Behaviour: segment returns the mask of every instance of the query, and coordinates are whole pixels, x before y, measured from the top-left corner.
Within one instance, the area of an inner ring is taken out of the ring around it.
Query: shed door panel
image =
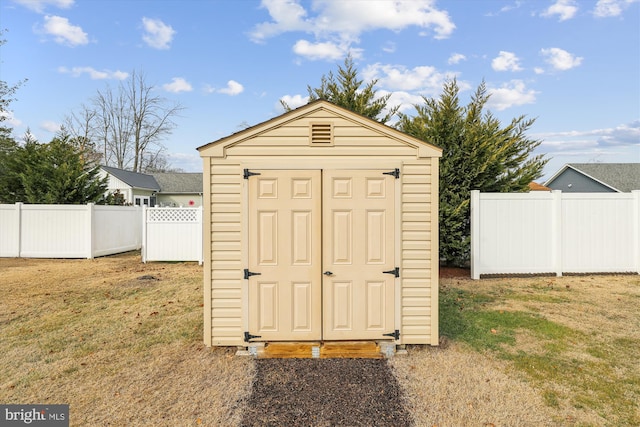
[[[392,176],[382,174],[382,170],[344,171],[260,171],[260,175],[249,178],[249,271],[261,273],[249,278],[249,332],[260,337],[259,341],[296,340],[346,340],[377,339],[394,330],[394,276],[383,272],[395,269],[394,199],[395,180]]]
[[[262,336],[261,340],[321,340],[321,171],[260,171],[260,175],[249,178],[249,271],[261,273],[249,279],[249,324],[251,333]]]
[[[394,200],[394,178],[377,170],[356,171],[323,171],[323,271],[332,273],[324,275],[323,292],[323,339],[329,340],[354,339],[381,339],[383,334],[394,331],[394,276],[382,272],[395,269]]]

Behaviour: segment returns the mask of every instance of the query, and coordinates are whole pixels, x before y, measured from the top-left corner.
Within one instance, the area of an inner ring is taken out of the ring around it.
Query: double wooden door
[[[395,188],[394,177],[378,170],[259,170],[249,178],[249,265],[245,273],[249,288],[249,333],[264,341],[346,340],[380,339],[394,330],[395,234]]]

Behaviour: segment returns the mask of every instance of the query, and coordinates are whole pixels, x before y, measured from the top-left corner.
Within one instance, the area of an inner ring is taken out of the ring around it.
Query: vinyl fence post
[[[144,222],[143,207],[139,206],[135,206],[135,220],[137,225],[136,230],[136,250],[141,250],[142,246],[143,236],[142,236],[144,224],[142,223]]]
[[[88,218],[87,220],[88,224],[88,248],[87,259],[93,259],[94,251],[95,228],[94,225],[95,220],[94,211],[94,203],[88,203],[86,206]]]
[[[199,265],[203,265],[203,212],[203,208],[204,207],[200,206],[197,211],[197,216],[198,224],[197,226],[199,230],[198,235],[198,259]]]
[[[22,219],[22,202],[15,202],[15,210],[17,230],[16,254],[17,257],[22,257],[21,251],[22,247],[22,225],[21,227]]]
[[[471,236],[471,278],[475,280],[480,279],[480,264],[481,266],[480,257],[480,253],[479,249],[480,245],[480,190],[471,190],[470,210],[471,222],[470,226]]]
[[[552,190],[552,225],[551,234],[552,232],[551,241],[552,247],[551,249],[555,266],[555,272],[557,277],[562,276],[563,268],[562,235],[563,231],[562,226],[562,190]]]
[[[636,273],[640,274],[640,190],[632,190],[633,200],[633,228],[632,233],[633,231],[634,253],[634,257],[636,269]]]
[[[147,209],[146,205],[142,205],[142,218],[141,222],[142,230],[142,240],[141,249],[142,263],[146,263],[146,257],[147,235]]]

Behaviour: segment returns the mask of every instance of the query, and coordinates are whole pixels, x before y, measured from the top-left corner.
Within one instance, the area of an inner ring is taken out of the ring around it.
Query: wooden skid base
[[[373,341],[340,341],[338,342],[283,342],[267,343],[258,347],[255,354],[258,358],[383,358],[386,356],[381,351],[381,346]]]

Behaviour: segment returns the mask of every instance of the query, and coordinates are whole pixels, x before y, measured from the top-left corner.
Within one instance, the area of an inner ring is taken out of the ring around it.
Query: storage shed
[[[207,346],[250,346],[260,342],[349,341],[365,340],[395,344],[438,344],[438,162],[443,150],[385,125],[323,100],[317,100],[262,123],[198,148],[203,161],[204,211],[204,339]]]

